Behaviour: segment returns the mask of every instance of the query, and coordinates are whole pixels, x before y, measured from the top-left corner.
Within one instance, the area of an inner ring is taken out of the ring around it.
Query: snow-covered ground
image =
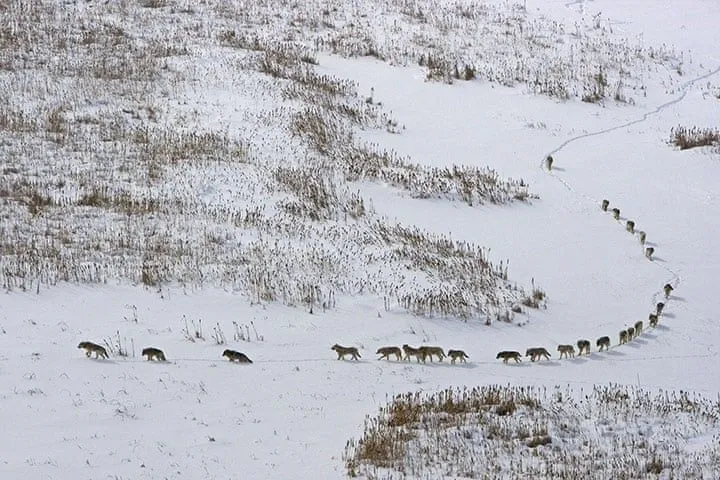
[[[106,479],[195,478],[346,478],[342,455],[347,441],[362,434],[364,420],[395,395],[411,391],[433,392],[450,387],[498,384],[584,387],[612,383],[661,390],[692,391],[712,399],[720,395],[720,382],[714,368],[720,354],[720,320],[716,312],[716,276],[720,269],[719,154],[708,149],[678,151],[667,143],[673,126],[719,127],[720,117],[720,36],[712,21],[720,15],[717,2],[699,0],[662,2],[600,0],[575,2],[530,0],[525,6],[569,25],[598,15],[613,28],[609,36],[640,37],[648,45],[672,44],[685,58],[682,74],[656,65],[642,72],[648,87],[633,94],[633,104],[607,101],[602,105],[529,94],[523,86],[508,87],[482,81],[446,83],[425,81],[426,71],[415,65],[399,66],[371,58],[350,59],[318,53],[316,72],[356,81],[359,93],[380,104],[400,126],[395,133],[367,127],[358,138],[432,168],[456,165],[491,166],[503,178],[523,179],[540,199],[503,205],[474,205],[443,199],[420,199],[393,187],[370,181],[350,183],[367,199],[378,216],[485,247],[491,262],[509,261],[509,281],[527,289],[533,283],[547,293],[547,309],[526,309],[511,323],[414,316],[395,306],[387,310],[378,296],[341,294],[329,310],[262,302],[232,289],[134,286],[112,278],[103,286],[66,283],[26,293],[15,289],[0,296],[0,422],[6,435],[0,444],[0,478]],[[220,117],[235,126],[251,117],[246,93],[257,83],[249,79],[237,101],[220,87],[201,83],[205,76],[174,89],[184,97],[159,100],[171,120],[215,125]],[[377,347],[406,343],[464,349],[471,358],[466,365],[375,361]],[[542,345],[553,353],[552,361],[506,365],[494,358],[498,350],[524,350]],[[131,355],[90,361],[75,346],[84,340],[124,347]],[[573,344],[582,337],[591,340],[594,353],[587,357],[559,361],[557,344]],[[187,186],[201,188],[209,198],[223,191],[243,192],[243,182],[216,172],[217,185]],[[645,258],[637,236],[625,231],[625,219],[633,219],[655,250],[654,261]],[[338,361],[330,348],[335,343],[359,347],[362,361]],[[618,331],[644,320],[646,331],[627,345],[617,347]],[[240,350],[254,360],[252,365],[231,364],[220,356],[225,347]],[[148,345],[164,349],[169,363],[148,363],[139,354]],[[688,450],[719,442],[711,429],[686,440]],[[657,328],[647,328],[647,318],[659,300],[668,303]],[[614,346],[608,353],[595,353],[595,338],[608,334]],[[296,148],[295,138],[269,148],[282,158]],[[602,198],[621,210],[621,222],[599,209]],[[664,301],[661,287],[670,282],[676,290]],[[555,158],[552,173],[541,167],[548,154]],[[203,339],[189,340],[201,318]],[[221,346],[213,337],[220,330],[228,342]],[[235,322],[245,338],[236,338]]]

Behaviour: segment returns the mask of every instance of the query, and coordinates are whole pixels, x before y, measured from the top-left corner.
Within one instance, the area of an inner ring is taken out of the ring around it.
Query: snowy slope
[[[705,148],[679,152],[666,143],[674,125],[719,126],[720,59],[713,47],[720,39],[710,20],[720,15],[716,3],[702,0],[664,2],[662,9],[642,1],[530,2],[526,6],[571,23],[601,11],[618,35],[640,36],[649,44],[668,43],[693,54],[686,74],[647,72],[668,77],[667,89],[651,88],[632,105],[608,102],[603,106],[531,95],[521,86],[511,88],[480,81],[447,84],[425,81],[425,72],[415,66],[392,66],[372,58],[348,59],[318,54],[317,72],[356,81],[361,95],[372,96],[403,128],[399,134],[368,128],[359,137],[429,166],[489,165],[503,177],[523,178],[540,197],[526,204],[472,206],[440,199],[418,199],[391,187],[365,181],[355,184],[379,215],[489,248],[491,262],[509,261],[510,280],[524,287],[534,283],[548,294],[547,309],[527,310],[512,324],[418,317],[395,307],[386,312],[382,300],[371,295],[339,295],[336,308],[325,311],[254,302],[233,290],[136,287],[114,279],[101,286],[64,284],[34,292],[9,291],[0,297],[0,422],[6,433],[0,445],[1,478],[329,478],[346,478],[341,455],[348,439],[360,435],[364,419],[395,394],[413,391],[432,392],[452,386],[493,384],[589,387],[610,382],[647,388],[694,391],[712,398],[720,394],[720,382],[711,367],[717,362],[720,327],[715,308],[715,277],[720,268],[718,189],[718,155]],[[618,331],[648,317],[668,281],[676,287],[658,326],[627,345],[573,360],[557,360],[556,345],[608,334],[616,345]],[[199,84],[177,90],[199,94],[171,112],[210,125],[222,118],[239,125],[247,97],[235,101]],[[378,346],[427,343],[466,350],[469,364],[458,366],[375,361]],[[653,261],[646,259],[637,238],[598,206],[605,197],[644,232],[657,252]],[[114,343],[117,335],[131,356],[89,361],[75,345],[83,340]],[[523,350],[544,345],[555,355],[553,361],[505,365],[494,359],[498,350]],[[329,347],[335,343],[360,347],[361,362],[337,361]],[[236,366],[219,357],[225,347],[245,352],[256,363]],[[164,349],[170,363],[147,363],[138,354],[147,345]],[[189,341],[182,329],[201,318],[204,340]],[[217,172],[226,189],[242,192],[243,183]],[[252,322],[247,340],[235,340],[233,321],[244,327]],[[705,445],[714,432],[699,432],[687,445]],[[228,345],[219,345],[212,339],[216,325],[224,332]],[[550,173],[541,167],[547,154],[553,154],[556,169]],[[208,198],[224,190],[204,184]],[[289,140],[275,159],[293,150]]]

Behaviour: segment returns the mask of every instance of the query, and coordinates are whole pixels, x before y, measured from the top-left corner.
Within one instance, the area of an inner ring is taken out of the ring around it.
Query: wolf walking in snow
[[[410,357],[415,357],[418,363],[424,357],[420,349],[412,347],[405,343],[402,347],[404,354],[404,359],[408,361],[410,360]]]
[[[344,359],[346,355],[350,355],[353,360],[357,360],[361,357],[357,348],[355,347],[348,347],[340,346],[339,344],[335,344],[330,348],[338,354],[338,360]]]
[[[223,352],[222,356],[227,358],[231,362],[237,361],[239,363],[254,363],[244,353],[228,349]]]
[[[423,362],[425,362],[426,358],[429,358],[432,363],[433,360],[433,355],[437,356],[439,362],[442,362],[446,355],[441,347],[431,346],[420,346],[418,350],[419,350],[422,357]]]
[[[610,339],[607,335],[602,337],[598,338],[596,342],[596,346],[597,346],[599,351],[603,351],[603,349],[607,350],[609,348],[610,344]]]
[[[545,165],[548,171],[551,171],[552,169],[553,162],[554,160],[552,156],[548,155],[545,160]]]
[[[547,350],[543,347],[535,347],[533,348],[528,348],[526,351],[526,357],[531,357],[531,361],[534,362],[541,357],[544,357],[549,360],[551,356]]]
[[[635,327],[635,335],[636,337],[640,335],[641,335],[643,328],[643,322],[641,321],[637,321],[635,324],[634,329]]]
[[[148,361],[155,360],[162,361],[166,361],[165,355],[163,351],[157,348],[149,347],[142,350],[142,356],[146,356]]]
[[[107,350],[103,347],[94,343],[86,341],[83,341],[79,343],[77,348],[86,350],[86,356],[90,357],[92,353],[95,353],[95,358],[108,358]]]
[[[452,350],[448,350],[447,355],[451,360],[451,364],[454,364],[458,358],[460,361],[460,363],[466,363],[466,359],[469,358],[467,354],[462,350],[454,350],[450,349]]]
[[[402,360],[402,352],[400,348],[395,346],[389,346],[385,347],[382,347],[377,350],[376,354],[381,355],[379,359],[380,360],[384,358],[390,360],[389,356],[394,355],[398,361]]]
[[[574,357],[575,355],[575,350],[573,346],[571,345],[558,345],[558,350],[560,354],[560,357],[562,360],[563,356],[568,357]]]
[[[591,344],[589,340],[581,339],[577,341],[577,345],[579,350],[578,355],[582,355],[584,351],[588,355],[590,354],[590,350]]]
[[[506,363],[511,359],[515,360],[516,364],[521,362],[521,356],[520,352],[514,351],[502,351],[497,354],[496,359],[503,359],[503,363]]]

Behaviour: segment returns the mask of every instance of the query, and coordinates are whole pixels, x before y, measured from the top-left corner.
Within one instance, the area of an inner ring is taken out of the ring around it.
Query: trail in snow
[[[720,66],[713,70],[686,82],[681,86],[682,92],[678,97],[665,103],[646,113],[640,118],[611,127],[593,132],[582,134],[568,139],[540,159],[540,168],[544,170],[544,162],[547,157],[559,152],[569,145],[583,139],[591,137],[603,135],[617,130],[645,122],[649,118],[682,101],[686,96],[692,86],[699,81],[704,80],[720,73]],[[550,171],[548,173],[560,182],[570,191],[578,195],[582,196],[587,200],[597,203],[601,201],[576,191],[570,184]]]
[[[677,97],[660,105],[653,110],[645,113],[640,118],[611,127],[593,132],[582,134],[568,139],[541,158],[539,167],[563,185],[569,191],[576,196],[581,197],[585,200],[598,206],[602,200],[594,198],[575,189],[569,182],[557,175],[551,170],[545,169],[545,159],[561,151],[571,144],[587,138],[603,135],[625,128],[645,122],[652,116],[656,115],[662,112],[666,109],[681,102],[687,95],[693,85],[699,81],[707,79],[719,73],[720,73],[720,65],[713,70],[687,81],[681,85],[681,94]],[[654,265],[667,271],[671,275],[667,282],[675,289],[681,284],[681,278],[678,272],[660,263],[654,262]],[[656,290],[651,297],[650,303],[653,308],[656,304],[661,291]]]
[[[352,364],[377,366],[379,365],[398,366],[413,365],[434,366],[453,368],[472,368],[476,365],[505,365],[497,360],[489,360],[473,361],[466,364],[452,364],[448,362],[432,362],[422,363],[411,361],[381,360],[371,357],[360,360],[340,360],[328,358],[300,358],[255,360],[250,365],[259,364],[279,363],[284,364],[307,363],[323,363],[332,364],[339,361],[347,362]],[[249,365],[233,364],[222,360],[206,358],[173,358],[165,362],[150,362],[146,360],[136,359],[111,360],[103,359],[94,359],[90,359],[104,363],[123,364],[144,363],[142,364],[174,365],[179,363],[192,362],[215,364],[221,363],[227,365],[231,368],[243,368]],[[700,354],[643,356],[628,358],[618,358],[610,359],[614,362],[628,362],[696,358],[710,358],[720,356],[720,352]],[[597,351],[589,356],[579,356],[563,359],[554,359],[549,362],[578,361],[584,361],[593,360],[593,355],[603,353]],[[537,362],[526,362],[517,365],[542,365],[542,361]],[[607,350],[613,350],[623,345],[611,345]],[[381,364],[375,362],[380,360]]]

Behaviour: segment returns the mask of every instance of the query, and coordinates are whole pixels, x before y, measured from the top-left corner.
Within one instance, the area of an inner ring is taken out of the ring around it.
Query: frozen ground
[[[509,260],[509,280],[527,288],[532,281],[548,294],[546,309],[526,309],[512,324],[414,316],[395,306],[388,311],[376,295],[338,294],[334,309],[291,307],[275,302],[258,304],[234,289],[132,286],[112,278],[102,287],[62,283],[36,292],[11,291],[0,297],[0,422],[6,434],[0,445],[1,478],[105,479],[184,478],[345,478],[342,453],[349,438],[361,435],[364,419],[398,393],[490,384],[570,386],[577,391],[611,383],[661,390],[684,390],[717,399],[720,383],[713,369],[719,356],[720,324],[716,311],[716,276],[720,269],[719,157],[709,149],[677,151],[667,143],[672,126],[718,127],[720,112],[719,36],[711,20],[720,16],[718,4],[701,0],[664,2],[662,9],[642,1],[532,2],[526,4],[568,24],[601,12],[615,35],[641,36],[645,44],[670,44],[689,56],[682,75],[659,68],[645,72],[648,96],[636,95],[634,105],[609,101],[602,105],[530,95],[522,86],[508,87],[482,81],[446,83],[425,82],[425,71],[416,66],[392,66],[373,58],[349,59],[319,54],[317,72],[356,80],[360,94],[373,97],[399,123],[400,134],[367,127],[358,137],[428,166],[489,165],[503,177],[523,178],[540,198],[510,205],[474,205],[442,199],[418,199],[400,190],[371,181],[353,183],[379,216],[489,248],[490,261]],[[201,78],[176,89],[188,98],[167,109],[168,117],[209,125],[223,117],[235,126],[243,121],[236,113],[246,101],[204,87]],[[378,346],[427,343],[466,350],[469,364],[458,366],[375,361]],[[644,319],[647,330],[631,343],[580,359],[557,360],[556,344],[609,335],[616,346],[618,331]],[[532,346],[546,346],[555,356],[551,361],[507,366],[494,359],[498,350],[523,350]],[[646,259],[637,238],[598,206],[604,197],[645,232],[656,251],[654,262]],[[89,361],[75,346],[84,339],[115,346],[118,339],[131,356]],[[662,286],[668,282],[676,287],[657,328],[647,329],[647,315],[662,298]],[[690,450],[718,444],[717,431],[709,426],[679,446]],[[361,362],[337,361],[329,346],[336,343],[360,347]],[[231,365],[219,356],[228,347],[247,353],[253,365]],[[164,349],[169,363],[147,363],[138,354],[147,345]],[[243,188],[220,172],[216,176],[226,190],[203,184],[206,195]],[[184,331],[200,319],[205,340],[189,341]],[[550,153],[556,161],[552,174],[542,169],[542,161]],[[293,150],[294,139],[276,147],[283,155]],[[223,331],[228,345],[217,345],[214,327]],[[245,339],[236,339],[233,321],[243,328]]]

